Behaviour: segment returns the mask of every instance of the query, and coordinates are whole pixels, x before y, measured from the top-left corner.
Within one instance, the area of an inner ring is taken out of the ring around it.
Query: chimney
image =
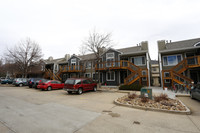
[[[158,47],[158,51],[166,49],[166,44],[165,46],[166,42],[165,40],[159,40],[158,42],[157,40]]]
[[[141,44],[141,50],[148,50],[148,41],[142,41]]]

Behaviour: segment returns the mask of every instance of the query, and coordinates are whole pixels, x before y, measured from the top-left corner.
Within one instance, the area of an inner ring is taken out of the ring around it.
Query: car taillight
[[[29,83],[31,84],[33,82],[30,81]]]

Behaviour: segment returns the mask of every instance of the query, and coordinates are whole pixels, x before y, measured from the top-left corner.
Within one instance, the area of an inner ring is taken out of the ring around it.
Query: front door
[[[194,84],[197,84],[198,80],[198,71],[190,71],[190,76],[191,78],[194,82]]]
[[[123,84],[124,82],[124,80],[127,76],[127,71],[120,71],[120,83]]]

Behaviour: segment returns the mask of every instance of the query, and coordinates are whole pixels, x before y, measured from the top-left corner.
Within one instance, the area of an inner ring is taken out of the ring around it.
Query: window
[[[180,61],[181,63],[182,57],[181,55],[171,55],[169,56],[163,56],[163,65],[166,66],[175,65],[179,63]]]
[[[78,80],[75,80],[75,84],[81,84],[81,80],[80,79],[76,79]]]
[[[194,45],[195,46],[200,46],[200,42],[199,42]]]
[[[153,71],[157,71],[157,68],[153,68]]]
[[[142,70],[142,75],[146,75],[146,70]]]
[[[72,59],[71,60],[71,65],[76,65],[76,58]]]
[[[138,65],[138,66],[145,65],[146,64],[145,60],[145,56],[141,56],[137,57],[132,57],[131,59],[133,64]]]
[[[107,71],[106,76],[107,81],[115,81],[115,72],[113,71],[109,72],[108,73]]]
[[[87,80],[83,80],[83,84],[88,84],[91,83]]]
[[[92,66],[91,62],[86,62],[86,68],[91,68],[91,64]]]
[[[169,72],[164,72],[164,77],[170,77],[170,76]]]
[[[92,76],[93,80],[96,80],[94,79],[98,80],[98,73],[93,73],[93,78]]]
[[[85,77],[90,78],[91,76],[91,74],[89,73],[85,73]]]
[[[110,53],[106,53],[106,59],[113,58],[114,58],[114,52]]]
[[[147,78],[146,77],[142,77],[142,81],[147,81]]]
[[[114,66],[115,65],[113,61],[114,61],[114,52],[110,53],[106,53],[106,62],[107,60],[106,66],[109,67]]]
[[[170,83],[170,79],[165,79],[165,83]]]

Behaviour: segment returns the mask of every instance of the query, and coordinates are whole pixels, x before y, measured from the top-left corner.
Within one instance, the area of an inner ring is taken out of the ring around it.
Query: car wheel
[[[97,87],[95,86],[93,89],[94,93],[95,92],[97,91]]]
[[[79,95],[83,93],[83,91],[81,87],[80,89],[79,87],[78,92]]]
[[[51,91],[52,87],[50,86],[46,89],[49,91]]]
[[[68,94],[72,94],[72,91],[68,91]]]
[[[24,86],[22,85],[24,84],[19,84],[20,87]]]

